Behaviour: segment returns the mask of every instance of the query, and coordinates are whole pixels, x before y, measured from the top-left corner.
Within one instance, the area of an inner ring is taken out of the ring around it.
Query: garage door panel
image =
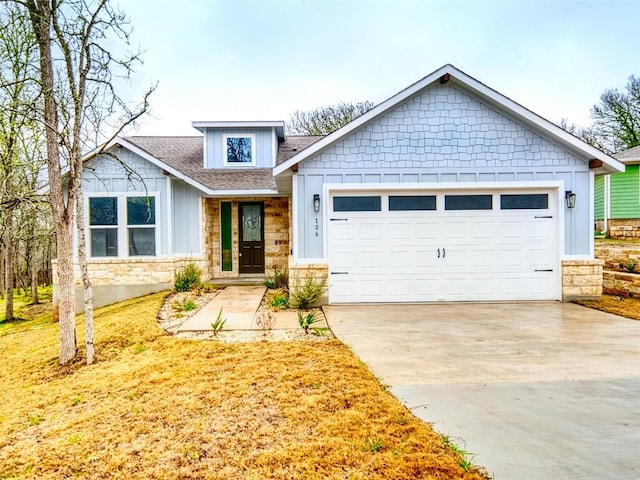
[[[333,215],[344,220],[329,223],[328,239],[330,271],[348,272],[348,275],[332,275],[330,279],[330,302],[397,302],[426,301],[555,299],[559,277],[556,242],[557,222],[549,210],[532,211],[500,210],[497,206],[494,210],[472,211],[412,211],[340,212]],[[382,195],[382,206],[386,205],[386,198]]]

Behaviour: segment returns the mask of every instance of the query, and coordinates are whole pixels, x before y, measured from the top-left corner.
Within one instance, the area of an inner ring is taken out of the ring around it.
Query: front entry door
[[[264,204],[261,202],[239,203],[239,273],[264,273]]]

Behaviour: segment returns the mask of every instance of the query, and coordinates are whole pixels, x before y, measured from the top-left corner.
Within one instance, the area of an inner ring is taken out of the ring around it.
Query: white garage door
[[[330,303],[519,300],[549,300],[558,298],[557,220],[555,210],[555,196],[552,191],[520,192],[503,191],[487,193],[335,193],[331,195],[328,230],[329,298]]]

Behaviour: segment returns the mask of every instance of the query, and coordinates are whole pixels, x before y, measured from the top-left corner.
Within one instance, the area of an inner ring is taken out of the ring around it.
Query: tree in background
[[[621,92],[616,89],[608,89],[600,96],[600,102],[591,108],[591,117],[595,120],[592,125],[582,128],[570,123],[565,119],[561,120],[560,127],[577,136],[593,146],[609,154],[613,154],[640,145],[640,79],[632,75],[628,80],[626,87],[626,92]]]
[[[287,124],[288,132],[295,135],[327,135],[335,131],[373,108],[374,104],[368,101],[353,103],[343,103],[333,106],[323,106],[310,111],[301,111],[297,110],[292,113]]]
[[[32,301],[37,304],[38,263],[36,259],[40,241],[46,243],[51,241],[51,234],[43,238],[36,236],[36,227],[47,224],[47,214],[43,207],[48,201],[48,197],[39,193],[42,183],[44,160],[41,138],[43,126],[33,118],[39,104],[39,89],[35,77],[34,63],[37,58],[35,39],[28,20],[14,4],[1,4],[0,9],[0,102],[3,106],[0,110],[0,248],[3,277],[0,283],[6,300],[4,316],[5,321],[14,320],[13,303],[13,289],[22,286],[25,290],[30,278]]]
[[[73,233],[75,225],[78,236],[78,254],[84,291],[87,363],[94,362],[93,329],[93,298],[87,270],[81,181],[83,172],[83,153],[93,149],[95,154],[101,151],[96,146],[105,130],[113,132],[113,138],[148,110],[147,100],[153,88],[147,91],[141,104],[132,109],[116,92],[117,79],[127,79],[139,60],[139,53],[129,53],[129,26],[126,16],[114,7],[109,0],[13,0],[23,16],[29,19],[38,50],[37,79],[39,83],[42,102],[37,117],[44,127],[47,157],[47,174],[57,245],[58,294],[53,306],[54,316],[59,322],[59,362],[64,365],[76,356],[75,303],[73,261]]]

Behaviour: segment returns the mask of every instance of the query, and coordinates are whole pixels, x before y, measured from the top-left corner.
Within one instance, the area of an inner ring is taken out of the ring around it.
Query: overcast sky
[[[346,101],[382,101],[448,63],[555,123],[565,117],[583,127],[590,123],[589,110],[606,88],[623,89],[630,75],[640,75],[640,0],[469,0],[465,1],[447,0],[239,0],[233,1],[199,0],[121,0],[122,7],[132,20],[134,42],[144,50],[144,65],[139,67],[130,91],[138,91],[156,80],[159,85],[151,100],[152,116],[142,121],[140,129],[126,133],[140,135],[195,135],[190,122],[208,120],[287,120],[291,112]]]

